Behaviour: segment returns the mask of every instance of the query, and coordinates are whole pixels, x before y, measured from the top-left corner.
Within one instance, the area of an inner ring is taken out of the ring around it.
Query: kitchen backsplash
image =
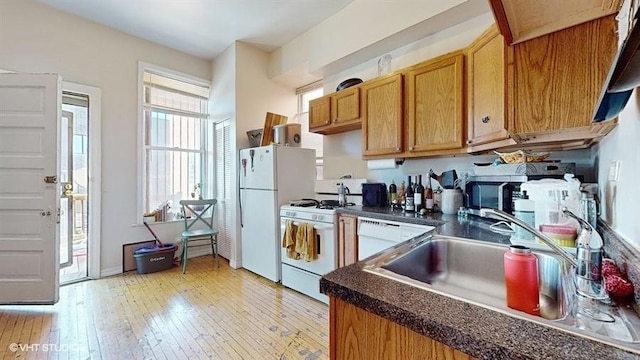
[[[455,169],[459,176],[470,171],[474,163],[491,163],[498,157],[494,155],[484,155],[447,157],[416,159],[408,159],[396,169],[372,170],[367,169],[366,161],[362,160],[359,154],[353,155],[330,156],[325,154],[324,163],[324,178],[338,178],[346,174],[359,178],[365,178],[372,182],[382,182],[388,184],[393,180],[398,184],[408,176],[422,174],[424,179],[429,169],[433,169],[435,173],[439,174],[447,170]],[[596,181],[596,175],[592,156],[588,149],[583,150],[559,151],[552,153],[549,160],[559,160],[563,162],[576,162],[576,175],[583,175],[586,183]],[[437,184],[431,184],[437,188]]]
[[[636,312],[640,315],[640,251],[629,243],[623,239],[604,222],[600,219],[598,222],[598,231],[602,236],[604,241],[605,257],[613,259],[621,270],[627,274],[627,278],[634,284],[634,304]]]

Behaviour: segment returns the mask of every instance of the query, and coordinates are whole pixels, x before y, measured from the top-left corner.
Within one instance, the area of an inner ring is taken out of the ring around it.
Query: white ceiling
[[[213,59],[236,40],[244,41],[266,51],[271,51],[283,45],[341,10],[354,0],[37,0],[40,2],[153,42],[202,58]]]

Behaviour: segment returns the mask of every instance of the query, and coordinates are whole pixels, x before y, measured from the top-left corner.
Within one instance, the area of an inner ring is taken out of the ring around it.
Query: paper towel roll
[[[397,169],[399,167],[398,166],[396,162],[396,159],[380,159],[376,160],[368,160],[367,163],[367,168],[370,170]]]

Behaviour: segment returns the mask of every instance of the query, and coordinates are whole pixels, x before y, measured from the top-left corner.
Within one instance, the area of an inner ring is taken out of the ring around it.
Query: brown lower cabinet
[[[358,248],[357,225],[357,216],[344,214],[338,214],[338,267],[346,266],[354,263],[358,261]]]
[[[361,359],[388,359],[392,360],[399,359],[408,360],[412,359],[421,360],[426,359],[467,360],[475,358],[407,328],[338,299],[330,296],[330,359],[338,360]]]

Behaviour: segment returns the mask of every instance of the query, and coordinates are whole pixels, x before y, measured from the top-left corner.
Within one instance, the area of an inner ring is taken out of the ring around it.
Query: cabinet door
[[[577,128],[592,125],[592,121],[601,92],[605,84],[616,49],[616,21],[614,16],[610,16],[514,45],[514,105],[515,111],[513,132],[520,134]],[[572,134],[565,134],[567,139]]]
[[[475,145],[506,139],[508,137],[507,96],[508,87],[507,68],[509,49],[504,40],[495,26],[487,31],[470,46],[467,51],[467,68],[468,136],[468,144]]]
[[[366,313],[358,308],[335,298],[330,297],[330,359],[335,360],[347,360],[370,359],[369,352],[367,348]]]
[[[354,123],[358,124],[358,129],[360,126],[360,90],[357,86],[339,91],[331,96],[332,105],[331,106],[333,123],[343,125]]]
[[[365,83],[361,88],[362,94],[362,123],[363,149],[362,153],[364,156],[381,155],[394,155],[402,152],[403,125],[402,120],[402,89],[402,74],[383,77],[373,81]]]
[[[338,267],[346,266],[354,263],[358,261],[358,255],[357,244],[358,240],[357,235],[357,217],[355,216],[340,214],[338,221]]]
[[[355,359],[392,359],[415,360],[431,359],[436,360],[471,360],[473,357],[435,340],[415,332],[410,329],[338,299],[330,296],[330,359],[340,360]]]
[[[312,132],[321,128],[325,127],[331,124],[331,97],[327,95],[320,98],[314,99],[309,102],[309,130]]]
[[[463,71],[464,57],[462,52],[456,52],[426,63],[407,72],[407,95],[408,111],[407,118],[408,124],[407,150],[412,153],[436,150],[459,149],[463,147],[464,111]]]

